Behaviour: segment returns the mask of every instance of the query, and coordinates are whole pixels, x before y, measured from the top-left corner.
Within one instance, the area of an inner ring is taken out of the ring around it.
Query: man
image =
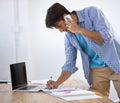
[[[93,7],[84,8],[83,10],[70,12],[62,5],[58,3],[55,3],[48,9],[46,17],[46,27],[51,28],[55,28],[59,30],[61,32],[66,32],[65,37],[65,47],[66,61],[63,67],[62,66],[62,70],[61,74],[57,80],[58,81],[49,80],[47,83],[47,87],[50,89],[56,88],[71,76],[71,74],[75,72],[79,68],[75,67],[77,55],[77,50],[80,51],[82,59],[83,68],[85,75],[85,77],[90,85],[91,85],[91,88],[95,89],[107,96],[109,95],[110,81],[111,80],[113,80],[114,85],[119,97],[120,97],[120,46],[118,42],[115,37],[115,35],[110,26],[110,25],[102,12],[102,11],[97,8]],[[64,17],[69,13],[72,19],[67,18],[67,21],[64,20]]]

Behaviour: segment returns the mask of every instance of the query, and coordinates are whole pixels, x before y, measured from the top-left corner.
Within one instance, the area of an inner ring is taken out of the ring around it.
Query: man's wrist
[[[61,83],[62,82],[56,81],[55,84],[57,88]]]
[[[80,28],[78,32],[79,34],[83,34],[84,36],[85,30],[84,28]]]

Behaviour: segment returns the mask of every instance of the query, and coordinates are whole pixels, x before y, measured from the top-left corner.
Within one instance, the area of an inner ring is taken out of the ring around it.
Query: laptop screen
[[[22,63],[10,64],[11,78],[12,85],[12,89],[14,89],[25,86],[27,85],[27,81],[26,70],[25,62],[20,62]]]

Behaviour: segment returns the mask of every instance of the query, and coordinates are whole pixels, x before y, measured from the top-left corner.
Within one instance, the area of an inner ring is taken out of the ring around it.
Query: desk
[[[56,97],[50,95],[42,92],[35,93],[19,92],[12,92],[11,85],[9,84],[0,84],[0,103],[114,103],[106,97],[97,92],[96,93],[104,98],[94,99],[82,100],[70,101],[66,101]]]

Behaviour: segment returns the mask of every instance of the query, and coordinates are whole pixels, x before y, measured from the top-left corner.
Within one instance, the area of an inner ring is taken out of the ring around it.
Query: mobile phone
[[[66,22],[68,17],[71,21],[72,19],[70,14],[69,14],[65,16],[64,15],[64,19]]]

